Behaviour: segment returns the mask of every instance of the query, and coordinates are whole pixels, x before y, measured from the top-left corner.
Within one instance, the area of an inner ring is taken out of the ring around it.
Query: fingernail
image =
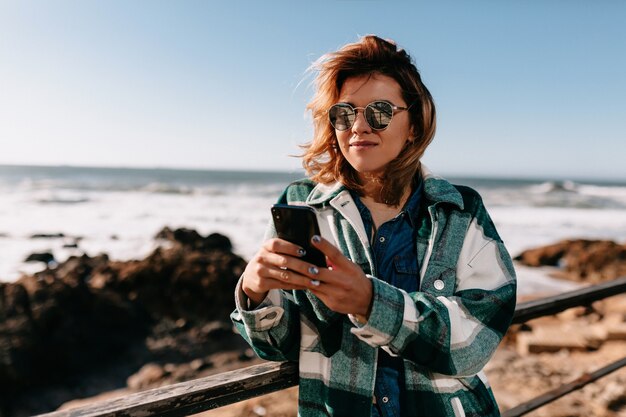
[[[316,243],[320,243],[321,241],[321,237],[318,235],[314,235],[314,237],[313,235],[311,239],[312,241],[312,242]]]
[[[302,248],[299,248],[297,252],[300,257],[301,255],[301,257],[306,255],[306,250]]]
[[[315,286],[319,286],[320,285],[320,281],[318,280],[310,280],[311,285]]]
[[[319,273],[319,269],[318,268],[314,266],[310,266],[308,269],[308,271],[310,274],[317,275]]]

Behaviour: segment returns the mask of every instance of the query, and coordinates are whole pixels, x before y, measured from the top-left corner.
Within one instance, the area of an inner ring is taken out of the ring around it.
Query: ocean
[[[42,268],[43,264],[23,262],[33,252],[51,252],[58,263],[73,255],[106,253],[114,260],[142,259],[155,248],[154,237],[164,226],[193,228],[204,235],[215,232],[225,234],[231,239],[235,251],[247,260],[255,253],[261,242],[270,217],[270,207],[288,183],[302,177],[304,173],[152,169],[64,167],[0,166],[0,281],[14,281],[22,274],[32,273]],[[626,182],[572,181],[539,179],[470,178],[448,177],[453,183],[471,186],[479,191],[510,253],[514,256],[526,249],[568,238],[609,239],[624,243],[626,239]],[[518,267],[521,293],[572,288],[573,286],[552,280],[540,271]],[[35,235],[54,235],[58,237],[40,238]]]

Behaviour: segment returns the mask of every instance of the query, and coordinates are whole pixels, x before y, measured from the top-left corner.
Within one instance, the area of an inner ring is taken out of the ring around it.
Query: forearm
[[[236,309],[231,315],[231,319],[242,336],[261,358],[269,360],[298,360],[299,336],[300,332],[298,307],[293,301],[286,298],[280,290],[271,290],[266,298],[253,307],[249,303],[248,298],[242,288],[242,280],[240,280],[236,289]]]
[[[494,290],[474,290],[470,292],[463,292],[451,297],[439,297],[423,292],[409,294],[379,280],[374,280],[374,298],[369,319],[365,325],[355,323],[356,327],[351,331],[359,338],[372,346],[382,348],[391,354],[409,360],[434,372],[450,375],[472,375],[479,371],[489,359],[503,336],[514,312],[515,300],[515,287],[513,283]]]

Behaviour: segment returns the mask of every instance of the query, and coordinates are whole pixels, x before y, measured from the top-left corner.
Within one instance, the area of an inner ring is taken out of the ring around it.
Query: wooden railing
[[[262,364],[203,378],[137,393],[71,410],[55,412],[41,415],[41,417],[94,417],[117,416],[135,417],[158,416],[184,416],[216,408],[268,393],[284,389],[298,384],[297,363],[276,363]],[[587,306],[595,301],[626,292],[626,277],[543,299],[518,304],[512,323],[519,324],[538,317],[554,314],[576,306]],[[503,417],[515,417],[523,415],[586,385],[626,365],[626,357],[595,371],[587,374],[574,381],[518,406],[503,413]]]

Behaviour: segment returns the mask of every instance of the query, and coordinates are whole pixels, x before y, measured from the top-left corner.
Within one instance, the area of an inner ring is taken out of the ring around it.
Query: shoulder
[[[463,202],[464,210],[470,212],[475,213],[479,210],[484,208],[483,200],[480,194],[474,189],[468,186],[463,185],[459,185],[453,184],[453,186],[458,192],[461,196]]]
[[[492,239],[501,240],[492,219],[488,213],[481,196],[477,191],[470,187],[459,185],[454,185],[454,186],[462,196],[464,207],[463,211],[469,214],[478,227],[480,227],[484,235]]]
[[[295,181],[289,184],[285,189],[279,199],[279,203],[285,204],[295,202],[302,202],[306,201],[309,195],[317,185],[317,183],[307,178],[303,178]]]

